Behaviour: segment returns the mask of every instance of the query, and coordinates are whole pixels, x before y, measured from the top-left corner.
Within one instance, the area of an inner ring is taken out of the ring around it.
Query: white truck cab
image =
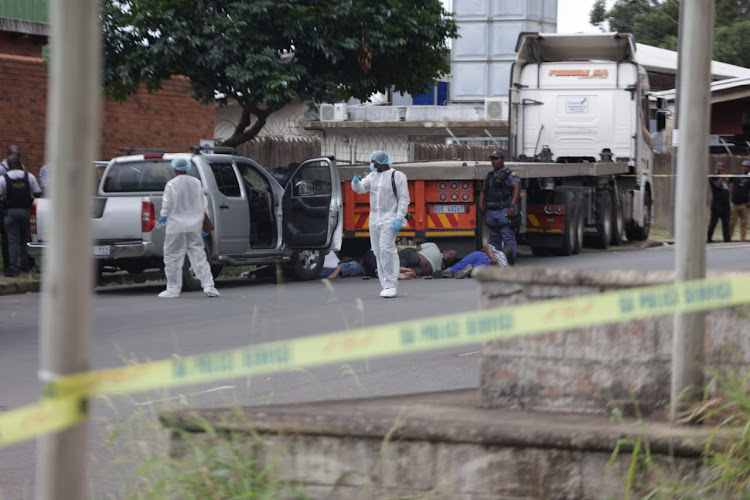
[[[531,249],[558,248],[565,254],[577,253],[583,237],[592,237],[602,247],[619,243],[624,230],[630,240],[647,239],[651,221],[653,146],[648,130],[649,102],[649,84],[646,72],[637,62],[635,37],[630,33],[564,34],[552,33],[520,33],[516,47],[517,57],[512,67],[509,94],[510,162],[522,172],[527,163],[547,163],[549,175],[537,177],[526,185],[526,203],[531,205],[526,214],[534,215],[526,221]],[[567,211],[576,220],[556,223],[548,228],[542,222],[549,209]],[[577,175],[573,164],[591,164],[596,175]]]

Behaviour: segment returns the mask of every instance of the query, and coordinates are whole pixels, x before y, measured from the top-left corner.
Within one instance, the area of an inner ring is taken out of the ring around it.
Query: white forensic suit
[[[410,202],[407,180],[405,173],[389,169],[382,172],[371,172],[357,184],[352,183],[352,189],[356,192],[362,194],[369,191],[370,198],[369,230],[372,249],[377,261],[378,276],[383,289],[397,288],[399,269],[399,259],[395,243],[396,235],[391,226],[396,218],[401,218],[404,228],[407,222],[404,218],[407,213]],[[391,177],[394,176],[398,200],[394,192]]]
[[[167,280],[167,291],[179,294],[182,287],[182,270],[186,252],[190,263],[204,290],[214,286],[214,282],[209,265],[207,261],[202,238],[202,226],[207,206],[207,201],[200,181],[189,175],[177,175],[167,183],[164,190],[160,216],[167,216],[164,246],[164,258],[165,273]]]

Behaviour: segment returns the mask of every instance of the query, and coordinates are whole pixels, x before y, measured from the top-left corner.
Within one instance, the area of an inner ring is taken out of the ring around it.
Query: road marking
[[[477,356],[479,355],[479,351],[471,351],[473,352],[460,353],[456,356],[461,357],[472,357]]]
[[[231,385],[229,386],[221,386],[198,392],[186,394],[181,394],[164,398],[139,402],[134,403],[134,406],[144,406],[152,404],[165,402],[186,397],[194,396],[224,390],[234,389],[236,386]]]

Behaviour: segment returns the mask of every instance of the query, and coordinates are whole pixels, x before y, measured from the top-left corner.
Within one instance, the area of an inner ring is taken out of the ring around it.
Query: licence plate
[[[466,205],[433,205],[433,213],[437,214],[456,213],[466,213]]]
[[[110,256],[111,252],[111,247],[109,246],[94,246],[93,249],[93,255],[96,256]]]

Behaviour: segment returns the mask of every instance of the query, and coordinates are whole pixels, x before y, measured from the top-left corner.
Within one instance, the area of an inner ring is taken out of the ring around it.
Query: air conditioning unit
[[[494,97],[490,98],[485,98],[485,120],[490,121],[507,121],[509,113],[509,98],[505,97]]]
[[[322,103],[320,106],[320,121],[343,121],[347,119],[346,103],[333,103],[335,104]]]

